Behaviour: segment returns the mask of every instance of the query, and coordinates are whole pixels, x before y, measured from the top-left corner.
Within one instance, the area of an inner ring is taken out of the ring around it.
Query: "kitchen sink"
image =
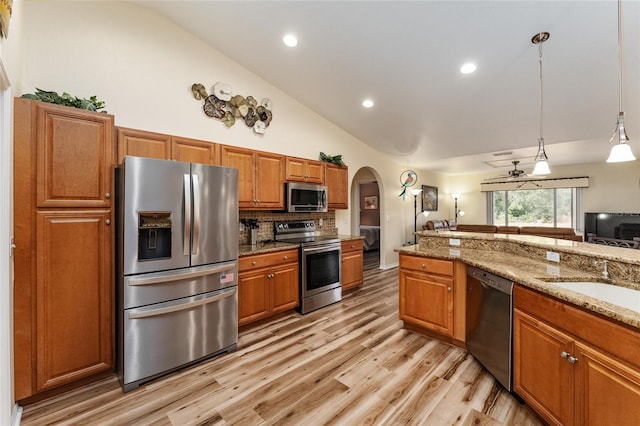
[[[629,309],[640,313],[640,291],[633,289],[600,282],[549,282],[549,283],[565,289],[591,297],[609,303]]]

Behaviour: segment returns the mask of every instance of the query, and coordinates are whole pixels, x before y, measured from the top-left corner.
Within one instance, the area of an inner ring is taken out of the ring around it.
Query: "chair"
[[[599,237],[592,233],[587,233],[587,242],[590,243],[625,248],[640,249],[640,237],[634,237],[633,240],[617,239],[613,238]]]

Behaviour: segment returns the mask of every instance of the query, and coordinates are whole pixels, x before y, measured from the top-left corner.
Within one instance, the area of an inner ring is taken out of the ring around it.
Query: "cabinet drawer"
[[[274,265],[292,262],[297,262],[298,258],[298,249],[292,249],[290,250],[286,250],[270,253],[246,256],[239,258],[239,272],[247,271],[255,269],[274,266]]]
[[[354,240],[342,241],[341,244],[341,249],[343,253],[347,252],[356,251],[362,251],[363,249],[363,243],[362,239],[356,239]]]
[[[400,267],[410,269],[429,272],[442,275],[453,276],[453,262],[448,260],[442,260],[416,256],[402,255],[400,257]]]

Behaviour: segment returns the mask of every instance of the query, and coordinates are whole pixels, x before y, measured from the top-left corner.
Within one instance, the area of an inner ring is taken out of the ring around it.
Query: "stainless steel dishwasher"
[[[472,266],[467,266],[467,300],[466,323],[466,346],[469,351],[508,391],[512,391],[512,306],[513,282],[507,279]]]

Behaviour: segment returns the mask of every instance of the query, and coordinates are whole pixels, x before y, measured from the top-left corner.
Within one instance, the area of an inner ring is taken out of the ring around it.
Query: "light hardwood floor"
[[[148,383],[124,395],[114,377],[24,408],[23,425],[73,424],[104,425],[262,425],[406,425],[541,425],[541,421],[502,387],[464,350],[403,329],[398,317],[397,269],[382,271],[377,269],[376,252],[365,255],[365,282],[360,288],[344,295],[343,301],[303,316],[296,313],[241,330],[237,350]]]

